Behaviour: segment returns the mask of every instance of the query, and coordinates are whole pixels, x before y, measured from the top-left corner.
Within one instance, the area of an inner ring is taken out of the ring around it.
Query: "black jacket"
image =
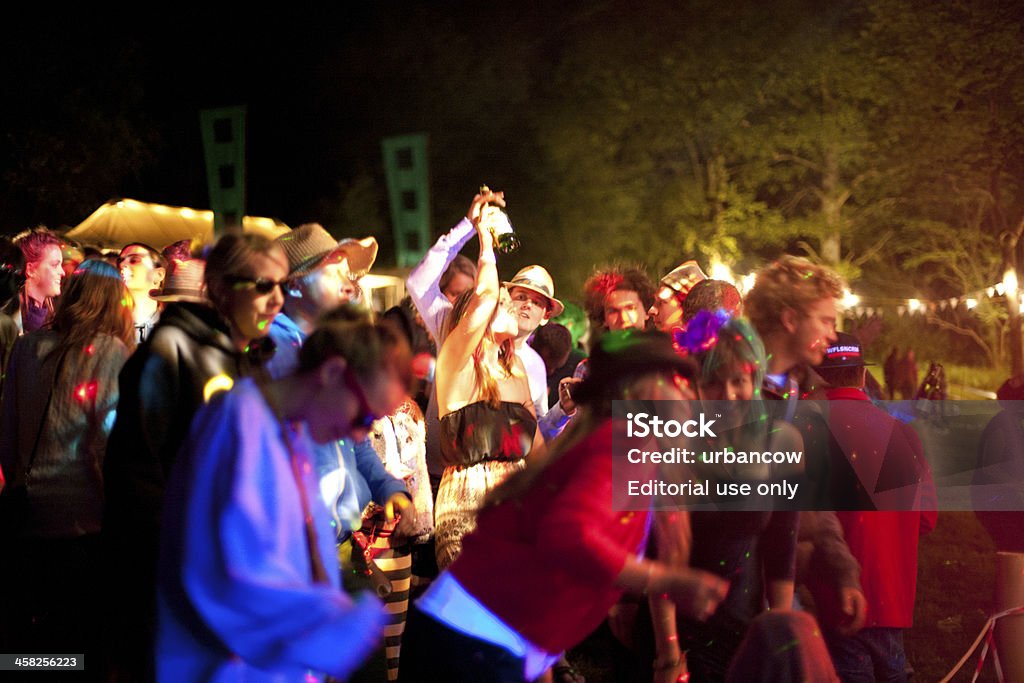
[[[173,303],[163,311],[158,326],[127,362],[119,377],[120,395],[116,421],[109,439],[104,469],[106,500],[105,529],[112,532],[138,532],[155,533],[159,527],[161,502],[166,482],[181,445],[187,436],[192,418],[205,399],[204,393],[211,378],[221,375],[233,380],[260,372],[260,364],[233,347],[226,323],[213,308],[194,303]]]

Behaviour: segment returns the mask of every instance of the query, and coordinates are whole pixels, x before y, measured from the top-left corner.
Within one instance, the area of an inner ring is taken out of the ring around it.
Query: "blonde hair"
[[[788,307],[803,315],[816,302],[826,298],[841,298],[845,284],[841,277],[829,268],[811,262],[805,258],[786,255],[757,273],[755,285],[744,299],[744,312],[762,337],[782,329],[780,312]]]
[[[259,254],[275,257],[287,268],[287,260],[285,252],[280,243],[252,233],[242,234],[229,233],[224,235],[214,244],[206,259],[205,276],[208,297],[222,314],[228,309],[227,296],[230,289],[229,278],[248,266],[254,255]]]

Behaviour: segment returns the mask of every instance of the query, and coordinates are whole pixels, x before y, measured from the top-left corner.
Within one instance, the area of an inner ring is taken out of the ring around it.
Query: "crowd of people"
[[[406,301],[377,317],[358,284],[377,258],[374,238],[337,240],[319,224],[304,224],[275,240],[230,233],[208,246],[126,244],[114,258],[73,249],[59,236],[41,227],[0,243],[0,526],[6,548],[0,572],[0,652],[86,652],[88,673],[97,680],[234,680],[583,681],[565,653],[602,627],[622,643],[623,680],[674,681],[908,680],[901,633],[913,625],[918,537],[936,524],[928,473],[915,435],[868,401],[860,341],[835,330],[843,281],[828,268],[788,255],[763,268],[746,297],[688,260],[654,283],[641,267],[614,265],[597,269],[584,285],[582,310],[555,297],[555,281],[541,264],[501,281],[493,228],[503,219],[504,195],[482,188],[459,223],[437,241],[408,277]],[[837,455],[796,475],[823,482],[807,511],[617,511],[611,506],[613,442],[624,428],[611,409],[618,400],[728,401],[730,425],[770,450],[794,450],[816,439],[827,453],[877,452],[854,463]],[[915,488],[910,503],[895,511],[856,485],[877,476],[883,459]],[[805,398],[843,402],[843,411],[807,419],[797,404]],[[458,253],[475,238],[477,262]]]

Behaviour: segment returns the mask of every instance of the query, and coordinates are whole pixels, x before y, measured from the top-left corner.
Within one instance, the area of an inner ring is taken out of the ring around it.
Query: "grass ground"
[[[952,385],[973,387],[988,391],[995,392],[998,388],[1010,375],[1009,370],[1001,368],[995,369],[988,367],[975,367],[947,364],[944,366],[948,382]],[[979,398],[968,394],[962,395],[954,395],[950,398],[970,400]]]
[[[944,363],[943,366],[946,374],[949,391],[949,398],[957,400],[977,400],[993,397],[979,392],[988,392],[993,394],[998,388],[1009,376],[1009,370],[1004,368],[976,367]],[[880,363],[868,368],[871,373],[880,384],[884,384],[883,370]],[[926,363],[920,363],[919,368],[919,381],[923,379],[924,374],[928,367]]]
[[[904,645],[917,674],[916,680],[928,682],[941,680],[964,654],[986,622],[992,596],[995,550],[989,538],[972,513],[941,512],[936,529],[922,540],[919,550],[919,576],[914,628],[907,632]],[[977,660],[975,654],[953,680],[970,681]],[[982,680],[995,680],[990,658]]]

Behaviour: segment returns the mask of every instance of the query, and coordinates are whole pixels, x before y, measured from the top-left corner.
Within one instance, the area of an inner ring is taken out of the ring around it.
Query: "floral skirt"
[[[461,552],[463,537],[476,527],[476,514],[488,493],[510,475],[526,467],[523,459],[515,461],[484,461],[470,466],[448,467],[443,472],[435,504],[435,529],[436,557],[439,570],[444,570]]]

